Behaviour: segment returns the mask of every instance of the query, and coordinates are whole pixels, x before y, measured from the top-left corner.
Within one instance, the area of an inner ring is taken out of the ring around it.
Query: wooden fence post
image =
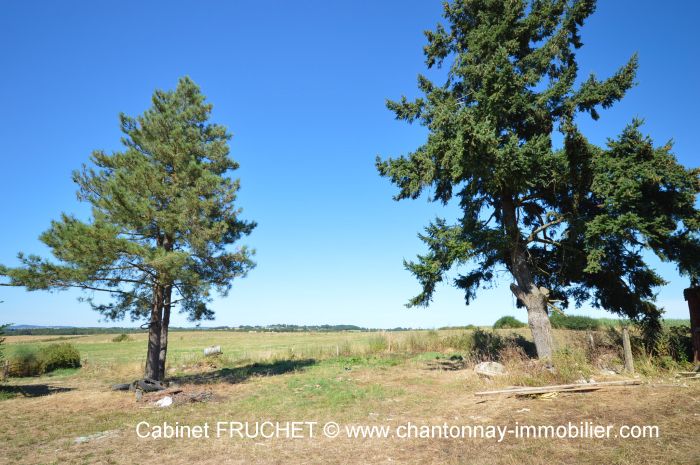
[[[633,374],[634,372],[634,364],[633,360],[630,339],[627,325],[622,328],[623,341],[624,361],[625,365],[625,369],[628,373]]]
[[[697,365],[700,364],[700,287],[694,286],[684,290],[684,297],[688,304],[690,316],[690,322],[691,336],[693,347],[693,363]]]

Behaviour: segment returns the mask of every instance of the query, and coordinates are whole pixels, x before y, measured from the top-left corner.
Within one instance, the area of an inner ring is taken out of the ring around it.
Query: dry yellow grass
[[[477,377],[471,369],[451,371],[430,370],[423,356],[404,357],[342,357],[306,363],[301,361],[253,368],[244,360],[231,369],[199,368],[183,380],[196,383],[204,380],[198,370],[210,372],[212,384],[183,384],[186,391],[211,390],[217,395],[212,402],[188,404],[159,409],[146,402],[137,402],[132,393],[108,391],[107,371],[12,381],[11,385],[23,384],[27,393],[47,385],[56,389],[53,394],[34,397],[19,396],[0,402],[3,413],[0,423],[0,464],[128,464],[165,463],[169,464],[278,463],[339,464],[358,463],[517,464],[581,463],[586,464],[700,464],[697,440],[700,429],[700,383],[688,381],[686,386],[672,380],[644,380],[645,385],[626,388],[611,388],[593,393],[563,394],[551,400],[535,398],[479,398],[473,392],[501,387],[514,381],[507,377],[493,382]],[[502,442],[486,439],[360,439],[315,437],[299,439],[139,439],[134,428],[141,420],[157,425],[166,422],[192,425],[222,421],[333,421],[343,425],[387,425],[393,428],[406,423],[434,425],[513,424],[554,425],[591,420],[598,424],[659,425],[659,439],[519,439],[508,437]],[[74,438],[108,431],[107,436],[76,445]]]

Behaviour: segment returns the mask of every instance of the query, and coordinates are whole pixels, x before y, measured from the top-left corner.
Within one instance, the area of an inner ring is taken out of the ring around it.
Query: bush
[[[585,379],[589,379],[592,373],[591,367],[588,363],[585,351],[567,347],[554,353],[552,359],[553,364],[555,368],[558,382],[563,383],[572,383],[581,378]]]
[[[123,333],[113,338],[112,341],[116,343],[128,341],[132,340],[130,336],[126,334]]]
[[[526,326],[526,324],[520,321],[512,316],[504,316],[497,320],[493,325],[493,329],[513,329],[522,328]]]
[[[80,355],[77,349],[72,344],[66,343],[61,343],[57,344],[53,344],[43,347],[39,353],[39,359],[41,363],[41,372],[46,373],[61,368],[78,368],[81,366],[80,361]]]
[[[505,346],[505,339],[496,333],[494,332],[487,332],[478,328],[473,334],[473,346],[471,352],[472,357],[477,361],[492,360],[497,360],[500,352]]]
[[[30,347],[20,346],[8,359],[9,365],[8,375],[14,377],[20,377],[35,376],[41,374],[41,364],[36,349]]]
[[[673,326],[662,328],[653,342],[653,346],[646,350],[651,355],[659,357],[667,357],[676,362],[685,362],[692,361],[693,355],[690,327],[686,326]]]
[[[550,314],[550,322],[553,328],[575,330],[598,330],[601,324],[595,319],[587,316],[571,315],[564,315],[559,313]]]

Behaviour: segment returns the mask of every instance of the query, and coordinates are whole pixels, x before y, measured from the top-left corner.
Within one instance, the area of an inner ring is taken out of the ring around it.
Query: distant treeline
[[[355,325],[308,325],[275,324],[271,325],[245,325],[234,327],[227,326],[205,327],[171,327],[169,331],[222,331],[245,332],[331,332],[354,331],[409,331],[418,330],[422,328],[413,328],[397,327],[389,329],[368,328]],[[144,333],[148,330],[138,327],[15,327],[11,326],[4,331],[6,335],[53,335],[60,336],[71,335],[124,334]],[[611,318],[595,318],[573,315],[563,316],[556,314],[551,316],[552,326],[556,328],[569,329],[600,329],[611,326],[617,326],[623,321]],[[663,319],[664,326],[689,326],[689,319]],[[441,330],[472,330],[478,328],[472,324],[463,326],[448,326],[437,328]],[[523,327],[527,323],[521,323]]]
[[[354,325],[305,325],[275,324],[273,325],[246,325],[235,327],[224,326],[208,327],[171,327],[169,331],[215,331],[256,332],[328,332],[351,331],[407,331],[416,329],[399,327],[389,329],[379,329],[362,327]],[[6,331],[6,335],[80,335],[103,334],[123,334],[144,333],[148,331],[139,327],[18,327],[9,327]]]

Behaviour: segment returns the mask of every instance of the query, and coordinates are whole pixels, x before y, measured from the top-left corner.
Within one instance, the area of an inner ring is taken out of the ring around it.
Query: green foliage
[[[438,328],[440,330],[474,330],[478,327],[472,324],[468,324],[470,325],[458,326],[446,326]]]
[[[505,316],[498,319],[493,325],[493,329],[513,329],[522,328],[526,326],[526,324],[520,321],[512,316]]]
[[[470,354],[475,360],[497,360],[501,351],[506,346],[506,340],[501,336],[494,332],[489,332],[479,329],[477,329],[472,333],[473,343]]]
[[[429,305],[437,285],[456,269],[458,274],[451,284],[463,291],[467,305],[475,298],[478,289],[493,282],[498,269],[508,268],[516,282],[512,288],[521,306],[523,293],[541,292],[565,306],[587,302],[631,319],[658,322],[661,313],[654,303],[654,288],[665,282],[644,262],[642,249],[651,249],[664,260],[676,261],[681,272],[695,277],[700,259],[700,215],[694,205],[700,186],[699,172],[679,165],[668,144],[658,148],[639,131],[640,121],[633,121],[619,137],[610,139],[606,147],[593,146],[577,127],[577,116],[585,112],[597,121],[600,108],[606,109],[621,99],[634,83],[638,63],[635,55],[607,79],[579,79],[575,52],[583,45],[578,31],[595,9],[595,0],[493,1],[455,0],[444,4],[445,23],[426,33],[427,43],[424,49],[427,68],[449,66],[445,83],[434,83],[422,74],[417,80],[422,96],[410,102],[406,97],[386,104],[400,121],[418,122],[429,130],[426,142],[408,155],[376,161],[377,170],[399,188],[395,200],[414,199],[430,190],[432,200],[446,204],[456,197],[463,214],[454,223],[438,217],[420,236],[428,251],[404,266],[419,280],[422,290],[408,305]],[[563,138],[563,147],[555,148],[555,131]]]
[[[39,352],[38,357],[40,364],[42,373],[47,373],[60,368],[79,368],[81,364],[79,351],[70,343],[59,343],[57,344],[52,344],[42,347]]]
[[[250,250],[245,247],[231,248],[233,244],[253,230],[256,224],[239,219],[241,210],[234,205],[240,182],[229,175],[239,165],[229,157],[228,141],[232,137],[223,126],[209,122],[212,106],[189,78],[182,78],[174,91],[155,91],[151,107],[138,117],[120,116],[123,151],[109,154],[99,150],[92,153],[90,164],[73,173],[73,180],[78,186],[78,198],[92,206],[92,219],[87,223],[64,213],[40,238],[56,258],[55,262],[33,255],[19,255],[22,266],[15,268],[0,267],[0,276],[6,276],[8,285],[23,286],[29,290],[79,288],[91,292],[87,300],[106,317],[114,319],[129,315],[134,320],[148,315],[152,307],[169,300],[192,320],[210,319],[214,315],[207,305],[214,290],[226,295],[233,279],[244,276],[253,266]],[[111,297],[109,302],[93,298],[94,292]]]
[[[555,352],[552,362],[556,369],[558,380],[563,383],[571,383],[576,381],[581,378],[585,379],[589,379],[592,373],[592,369],[587,360],[585,351],[568,347]]]
[[[552,327],[561,329],[578,330],[598,330],[601,326],[597,319],[585,316],[575,315],[566,315],[558,313],[555,313],[549,316]]]
[[[130,336],[124,333],[121,334],[112,338],[112,342],[117,342],[115,343],[130,341],[132,340]]]
[[[649,348],[648,353],[655,356],[667,357],[676,362],[682,363],[692,361],[693,355],[692,341],[690,327],[686,326],[672,326],[670,327],[665,327],[661,332],[654,345]]]
[[[16,377],[36,376],[42,373],[42,369],[37,350],[32,347],[19,346],[8,358],[9,366],[9,376]]]
[[[67,368],[79,368],[81,365],[79,352],[72,344],[66,343],[58,343],[39,347],[38,349],[34,347],[21,345],[16,348],[8,359],[9,365],[9,375],[15,377],[20,377],[35,376],[51,372],[58,369]]]

